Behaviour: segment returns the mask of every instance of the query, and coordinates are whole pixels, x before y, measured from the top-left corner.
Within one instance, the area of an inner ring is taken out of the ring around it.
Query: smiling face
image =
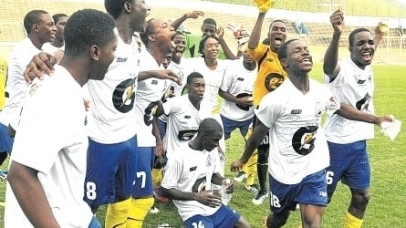
[[[287,37],[287,31],[285,23],[277,21],[275,23],[274,21],[270,27],[268,35],[271,49],[276,52],[279,48],[285,41]]]
[[[370,65],[372,62],[375,50],[375,45],[372,34],[368,31],[362,31],[355,34],[353,40],[353,45],[349,48],[352,61],[358,66],[364,70],[365,66]]]
[[[57,29],[54,23],[54,21],[51,15],[49,14],[42,14],[40,18],[40,19],[39,23],[35,24],[34,25],[34,30],[37,34],[38,37],[42,43],[51,42],[55,39],[55,36]]]
[[[203,51],[202,49],[203,54],[206,59],[215,59],[218,57],[219,49],[220,45],[218,40],[212,37],[208,37],[204,42],[203,47]]]
[[[311,71],[313,66],[312,57],[305,42],[300,40],[296,40],[288,44],[286,51],[287,53],[286,57],[282,62],[283,66],[289,71],[299,73],[307,73]]]

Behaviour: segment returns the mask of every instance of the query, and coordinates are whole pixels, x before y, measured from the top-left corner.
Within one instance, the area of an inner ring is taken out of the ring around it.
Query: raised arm
[[[343,12],[340,10],[336,10],[330,17],[330,21],[334,30],[332,40],[328,47],[326,52],[324,56],[323,70],[325,74],[329,76],[331,82],[337,76],[340,70],[339,67],[338,63],[339,45],[340,38],[344,28]]]
[[[375,31],[374,37],[375,51],[376,51],[383,37],[384,32],[383,29],[385,26],[387,30],[388,29],[387,24],[386,26],[383,22],[379,22],[377,26],[375,28],[374,33]]]
[[[248,48],[253,49],[255,49],[258,45],[260,41],[261,33],[263,24],[266,14],[266,12],[260,12],[258,15],[256,22],[251,33],[250,37],[248,41]]]
[[[185,20],[190,19],[196,19],[200,16],[204,16],[204,13],[202,11],[198,11],[196,10],[184,14],[180,17],[171,22],[171,26],[176,30]]]

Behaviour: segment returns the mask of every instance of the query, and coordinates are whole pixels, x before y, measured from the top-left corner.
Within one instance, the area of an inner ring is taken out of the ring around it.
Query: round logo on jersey
[[[135,98],[135,79],[128,79],[118,84],[113,93],[113,97],[112,98],[114,107],[119,111],[123,113],[126,113],[133,109]]]
[[[306,155],[312,152],[315,146],[314,144],[316,139],[316,135],[318,127],[316,126],[308,126],[306,127],[301,127],[301,128],[297,130],[292,139],[292,144],[293,148],[298,154],[302,155]]]
[[[245,93],[241,93],[237,95],[236,98],[250,97],[253,95],[251,94]],[[235,105],[242,110],[247,111],[249,110],[250,106],[246,106],[238,104]]]
[[[192,187],[192,192],[198,193],[205,190],[206,184],[206,178],[205,176],[201,178],[200,178],[197,180],[196,181]],[[190,168],[190,170],[194,171],[198,168],[197,167],[194,167]]]
[[[270,92],[271,92],[278,88],[284,81],[284,79],[285,79],[283,75],[276,73],[269,73],[265,78],[265,86],[269,93]]]

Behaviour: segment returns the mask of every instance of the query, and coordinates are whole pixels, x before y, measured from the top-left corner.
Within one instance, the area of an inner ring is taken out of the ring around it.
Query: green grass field
[[[369,141],[369,150],[372,172],[371,200],[367,211],[363,228],[398,228],[405,227],[406,216],[405,212],[406,196],[406,151],[406,131],[401,132],[393,143],[376,128],[376,139]],[[373,66],[376,77],[376,84],[375,105],[377,114],[392,114],[402,121],[406,120],[406,114],[403,106],[406,100],[406,66],[377,64]],[[237,184],[230,206],[238,211],[251,223],[252,227],[258,228],[263,227],[260,219],[269,212],[269,200],[260,206],[254,206],[251,202],[253,195],[245,190],[242,184]],[[338,228],[343,227],[343,216],[349,201],[349,190],[344,186],[340,184],[332,202],[328,207],[324,217],[323,228]],[[182,223],[173,204],[166,204],[158,204],[158,208],[162,211],[158,214],[149,214],[146,219],[144,227],[149,228],[156,228],[158,224],[167,223],[174,228],[182,228]],[[242,137],[235,133],[227,143],[228,147],[228,156],[227,169],[230,162],[236,159],[242,151],[243,143]],[[299,213],[295,211],[285,227],[290,228],[297,228],[300,222]],[[322,78],[321,64],[316,64],[313,71],[312,76],[318,80]],[[0,183],[0,201],[4,202],[5,181]],[[104,220],[105,208],[99,210],[97,215],[100,221]],[[3,227],[3,214],[4,208],[0,206],[0,227]],[[233,173],[228,172],[226,176],[233,177]],[[2,168],[6,168],[8,163],[4,163]]]

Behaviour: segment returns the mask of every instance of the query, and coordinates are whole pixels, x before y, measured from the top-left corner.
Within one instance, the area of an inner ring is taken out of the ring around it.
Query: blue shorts
[[[9,136],[8,129],[8,127],[0,123],[0,153],[3,152],[7,152],[10,154],[12,150],[13,142],[14,139],[13,138]]]
[[[233,228],[235,225],[239,220],[241,216],[240,214],[235,211],[224,205],[221,205],[217,212],[210,216],[195,215],[184,221],[185,227],[188,228],[202,227],[207,228],[219,228],[217,227],[226,228]]]
[[[344,144],[339,144],[328,142],[329,149],[330,155],[330,165],[327,169],[327,174],[328,192],[329,196],[332,196],[335,190],[337,185],[340,180],[352,189],[363,190],[370,188],[371,173],[369,160],[367,152],[366,141],[359,141],[354,143]]]
[[[269,176],[270,188],[270,208],[273,213],[277,214],[286,215],[290,211],[295,210],[297,204],[303,204],[323,206],[327,206],[327,194],[326,171],[322,170],[313,174],[311,174],[304,178],[301,182],[297,184],[289,185],[281,183],[274,179],[271,175]]]
[[[87,170],[84,189],[85,192],[84,199],[92,208],[109,203],[114,202],[116,196],[123,197],[130,197],[132,194],[133,184],[135,180],[135,176],[137,163],[137,136],[134,137],[124,142],[112,144],[102,144],[89,139],[88,157],[87,164]]]
[[[243,137],[245,137],[251,124],[253,120],[251,117],[250,119],[243,121],[237,121],[229,119],[228,118],[221,115],[220,114],[223,123],[224,131],[224,136],[226,140],[230,138],[231,132],[235,130],[237,128],[239,128],[240,132]]]
[[[136,170],[136,179],[132,194],[136,198],[140,198],[146,196],[153,195],[152,173],[152,169],[154,162],[155,154],[154,147],[138,147],[138,158]]]

